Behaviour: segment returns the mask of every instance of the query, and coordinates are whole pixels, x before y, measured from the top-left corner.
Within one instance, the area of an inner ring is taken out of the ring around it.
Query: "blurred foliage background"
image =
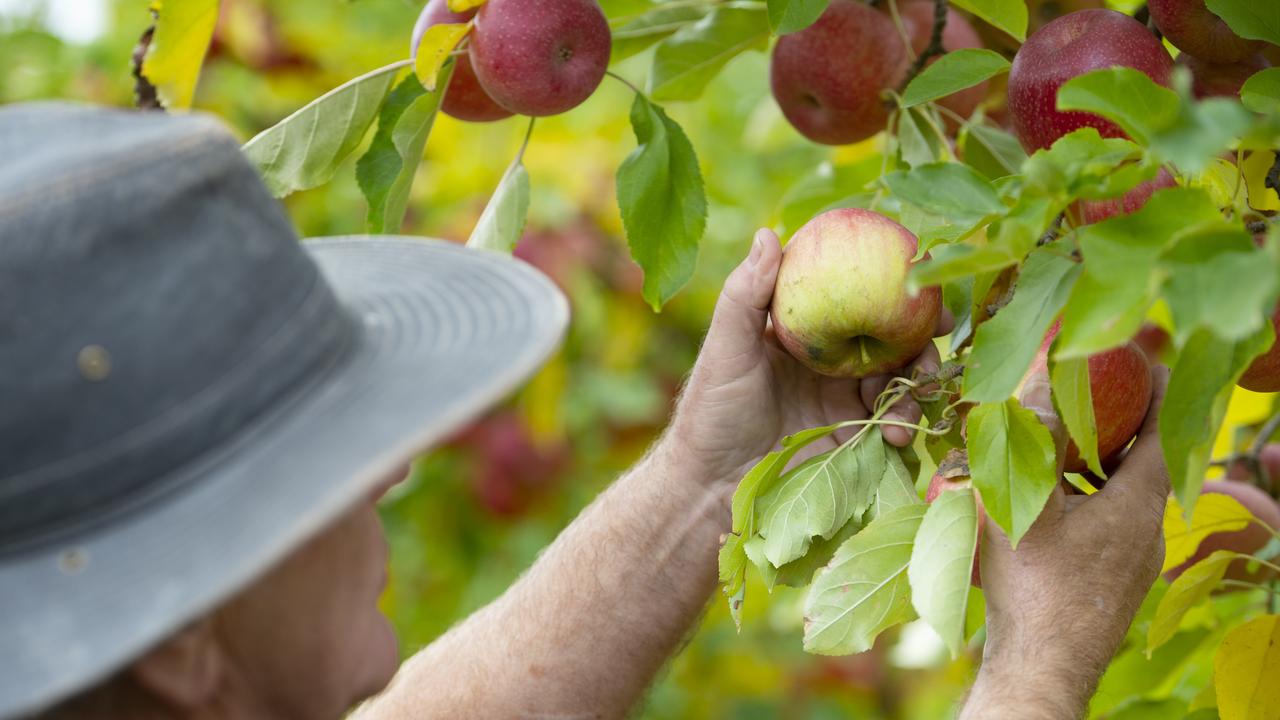
[[[766,224],[788,232],[827,202],[820,191],[834,164],[859,174],[879,172],[878,140],[834,150],[807,143],[783,121],[767,90],[767,55],[751,51],[733,62],[699,102],[668,106],[699,151],[710,203],[708,228],[694,280],[661,314],[653,314],[640,298],[640,272],[627,255],[613,192],[613,171],[634,146],[627,118],[632,93],[609,78],[587,103],[565,115],[539,121],[525,159],[533,184],[530,224],[516,254],[547,272],[570,296],[575,317],[564,349],[512,400],[416,464],[413,476],[383,505],[392,551],[392,585],[383,601],[408,655],[502,592],[593,496],[640,456],[663,427],[682,376],[691,365],[723,278],[747,251],[753,229]],[[784,586],[766,602],[751,602],[739,636],[717,595],[697,633],[661,676],[638,714],[647,718],[938,718],[960,697],[978,659],[978,650],[951,662],[931,630],[919,622],[886,635],[872,652],[849,658],[817,658],[800,652],[801,595]],[[418,0],[226,0],[194,105],[223,119],[245,140],[326,91],[366,71],[408,57],[410,32],[421,4]],[[129,55],[150,20],[145,0],[0,0],[0,103],[55,98],[119,106],[133,105]],[[416,181],[404,232],[464,241],[524,135],[523,118],[470,126],[441,115],[432,134]],[[367,211],[349,167],[327,186],[288,197],[287,207],[303,236],[360,233]],[[1238,391],[1219,450],[1227,451],[1235,428],[1259,421],[1269,407],[1265,398]],[[1184,647],[1179,664],[1141,682],[1171,687],[1200,673]],[[1111,682],[1127,687],[1156,670],[1137,657]],[[623,76],[642,82],[647,52],[614,67]],[[760,599],[765,589],[756,583],[747,592]]]

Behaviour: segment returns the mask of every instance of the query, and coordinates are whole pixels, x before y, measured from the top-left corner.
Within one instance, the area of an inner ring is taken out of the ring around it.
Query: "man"
[[[581,513],[512,589],[399,667],[392,630],[375,605],[385,581],[386,551],[374,507],[413,457],[511,390],[549,354],[567,324],[566,302],[546,279],[518,261],[437,242],[399,238],[340,238],[299,242],[230,137],[208,118],[147,116],[61,105],[34,105],[0,111],[0,175],[0,655],[0,718],[339,718],[355,704],[357,718],[618,718],[626,715],[693,625],[716,587],[716,550],[729,525],[728,501],[741,473],[789,431],[864,416],[886,378],[851,381],[816,376],[792,361],[768,336],[767,311],[782,250],[774,234],[758,232],[748,256],[727,278],[702,350],[667,430],[646,456]],[[1165,478],[1152,419],[1103,493],[1088,499],[1057,494],[1014,554],[995,527],[987,527],[982,563],[989,612],[986,660],[964,711],[967,718],[1078,717],[1158,569]],[[1026,399],[1059,434],[1044,383],[1033,383]],[[926,373],[937,368],[939,356],[930,348],[913,365]],[[912,440],[903,428],[886,428],[885,439],[899,446]],[[895,417],[914,423],[920,408],[905,402]]]

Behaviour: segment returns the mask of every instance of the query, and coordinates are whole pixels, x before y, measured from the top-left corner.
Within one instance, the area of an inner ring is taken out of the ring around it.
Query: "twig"
[[[1262,450],[1280,428],[1280,412],[1266,421],[1248,448],[1245,452],[1236,453],[1210,463],[1213,467],[1221,467],[1229,471],[1231,467],[1237,463],[1243,463],[1248,471],[1257,482],[1258,486],[1274,495],[1275,489],[1274,479],[1269,477],[1262,466],[1260,458]]]
[[[1049,244],[1060,237],[1061,229],[1065,219],[1065,211],[1058,214],[1054,219],[1049,228],[1039,239],[1036,245],[1039,247]]]
[[[934,13],[932,29],[929,44],[912,64],[898,90],[899,94],[903,92],[908,84],[921,72],[930,59],[945,53],[943,45],[943,34],[946,27],[949,3],[945,0],[934,0]]]
[[[1251,234],[1259,234],[1267,232],[1270,225],[1267,221],[1263,220],[1259,220],[1246,223],[1246,230]]]
[[[144,61],[155,31],[154,23],[144,31],[133,51],[131,58],[131,73],[135,80],[135,105],[138,109],[163,112],[164,108],[158,99],[157,89],[143,74],[142,70]]]
[[[1271,189],[1280,195],[1280,152],[1277,152],[1275,159],[1265,178],[1264,182],[1265,186]]]

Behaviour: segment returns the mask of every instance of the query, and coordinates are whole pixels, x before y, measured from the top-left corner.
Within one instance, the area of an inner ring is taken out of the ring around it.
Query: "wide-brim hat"
[[[298,242],[283,214],[220,122],[200,115],[175,117],[38,103],[0,110],[0,299],[0,677],[0,718],[33,713],[107,677],[162,639],[243,588],[362,499],[390,474],[515,389],[555,350],[568,324],[567,300],[543,274],[511,257],[435,240],[404,237],[337,237]]]

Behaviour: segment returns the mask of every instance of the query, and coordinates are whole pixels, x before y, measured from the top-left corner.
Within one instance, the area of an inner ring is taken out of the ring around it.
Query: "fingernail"
[[[757,264],[763,250],[764,244],[763,231],[758,231],[755,235],[748,258],[748,264],[753,267]]]

